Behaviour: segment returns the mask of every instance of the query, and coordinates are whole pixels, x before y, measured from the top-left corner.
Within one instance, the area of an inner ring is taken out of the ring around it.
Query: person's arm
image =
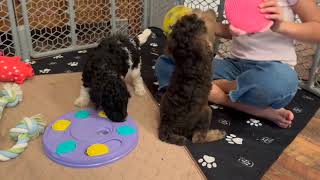
[[[266,13],[271,13],[265,17],[275,21],[275,25],[272,29],[276,32],[280,33],[297,40],[311,42],[320,43],[320,8],[316,5],[316,0],[298,0],[296,4],[292,7],[294,12],[300,17],[302,23],[296,23],[284,21],[282,11],[278,5],[276,0],[265,0],[265,7],[261,10]]]
[[[221,37],[227,39],[232,39],[232,35],[229,28],[229,24],[225,24],[217,23],[216,30],[216,36]]]
[[[302,22],[303,23],[286,23],[284,22],[279,28],[279,32],[295,39],[303,41],[315,42],[320,43],[320,7],[316,5],[316,1],[314,0],[298,0],[298,2],[293,6],[293,10],[300,18]]]
[[[219,37],[221,37],[227,39],[232,39],[232,36],[229,29],[229,25],[228,24],[224,24],[216,22],[216,12],[212,10],[203,11],[199,9],[194,9],[193,12],[194,13],[200,16],[202,16],[202,14],[206,14],[206,13],[210,14],[207,16],[205,15],[201,18],[204,18],[213,23],[206,24],[213,27],[209,27],[209,29],[214,29],[215,31],[215,35]],[[213,21],[215,22],[212,22]]]

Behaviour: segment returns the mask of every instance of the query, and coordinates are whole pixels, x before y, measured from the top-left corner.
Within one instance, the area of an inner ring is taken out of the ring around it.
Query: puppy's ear
[[[119,76],[113,73],[111,74],[106,73],[105,76],[104,90],[102,91],[106,94],[104,95],[109,94],[116,98],[120,101],[126,100],[131,97],[129,91],[128,93],[127,87],[125,83],[124,78],[123,76]],[[119,101],[115,101],[115,103],[117,102]]]
[[[127,115],[127,107],[129,98],[131,97],[129,92],[128,91],[125,83],[120,77],[116,76],[111,76],[106,79],[102,93],[102,100],[101,105],[103,109],[107,115],[112,121],[119,122],[124,121]]]

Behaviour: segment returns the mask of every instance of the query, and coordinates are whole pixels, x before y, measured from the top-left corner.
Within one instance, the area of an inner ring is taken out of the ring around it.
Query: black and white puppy
[[[83,107],[88,105],[91,100],[97,109],[101,109],[105,112],[109,119],[115,122],[120,122],[125,121],[127,114],[127,109],[128,101],[131,96],[127,88],[127,83],[132,83],[135,93],[136,94],[142,96],[146,92],[140,70],[141,68],[141,59],[140,46],[146,42],[151,33],[151,29],[146,29],[143,33],[132,39],[125,35],[121,34],[112,34],[103,39],[97,47],[88,51],[88,58],[83,70],[82,79],[83,83],[80,90],[80,95],[74,102],[76,106]]]

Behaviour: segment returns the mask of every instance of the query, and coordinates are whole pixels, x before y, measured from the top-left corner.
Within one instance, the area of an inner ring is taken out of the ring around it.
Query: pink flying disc
[[[226,0],[225,5],[226,17],[229,21],[231,30],[235,32],[240,35],[246,34],[250,34],[260,32],[262,32],[267,30],[273,25],[273,21],[266,19],[264,14],[260,12],[259,4],[263,2],[263,0]]]

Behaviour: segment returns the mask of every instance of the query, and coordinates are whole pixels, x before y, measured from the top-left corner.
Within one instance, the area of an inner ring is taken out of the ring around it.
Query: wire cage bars
[[[0,24],[1,50],[7,55],[22,55],[24,59],[45,57],[65,52],[78,50],[93,47],[108,33],[119,31],[132,35],[136,35],[146,26],[145,15],[147,9],[144,0],[2,0],[0,3]]]
[[[15,15],[12,1],[10,0],[1,0],[0,3],[0,53],[9,55],[20,54],[20,49],[19,45],[17,32],[16,27]]]

